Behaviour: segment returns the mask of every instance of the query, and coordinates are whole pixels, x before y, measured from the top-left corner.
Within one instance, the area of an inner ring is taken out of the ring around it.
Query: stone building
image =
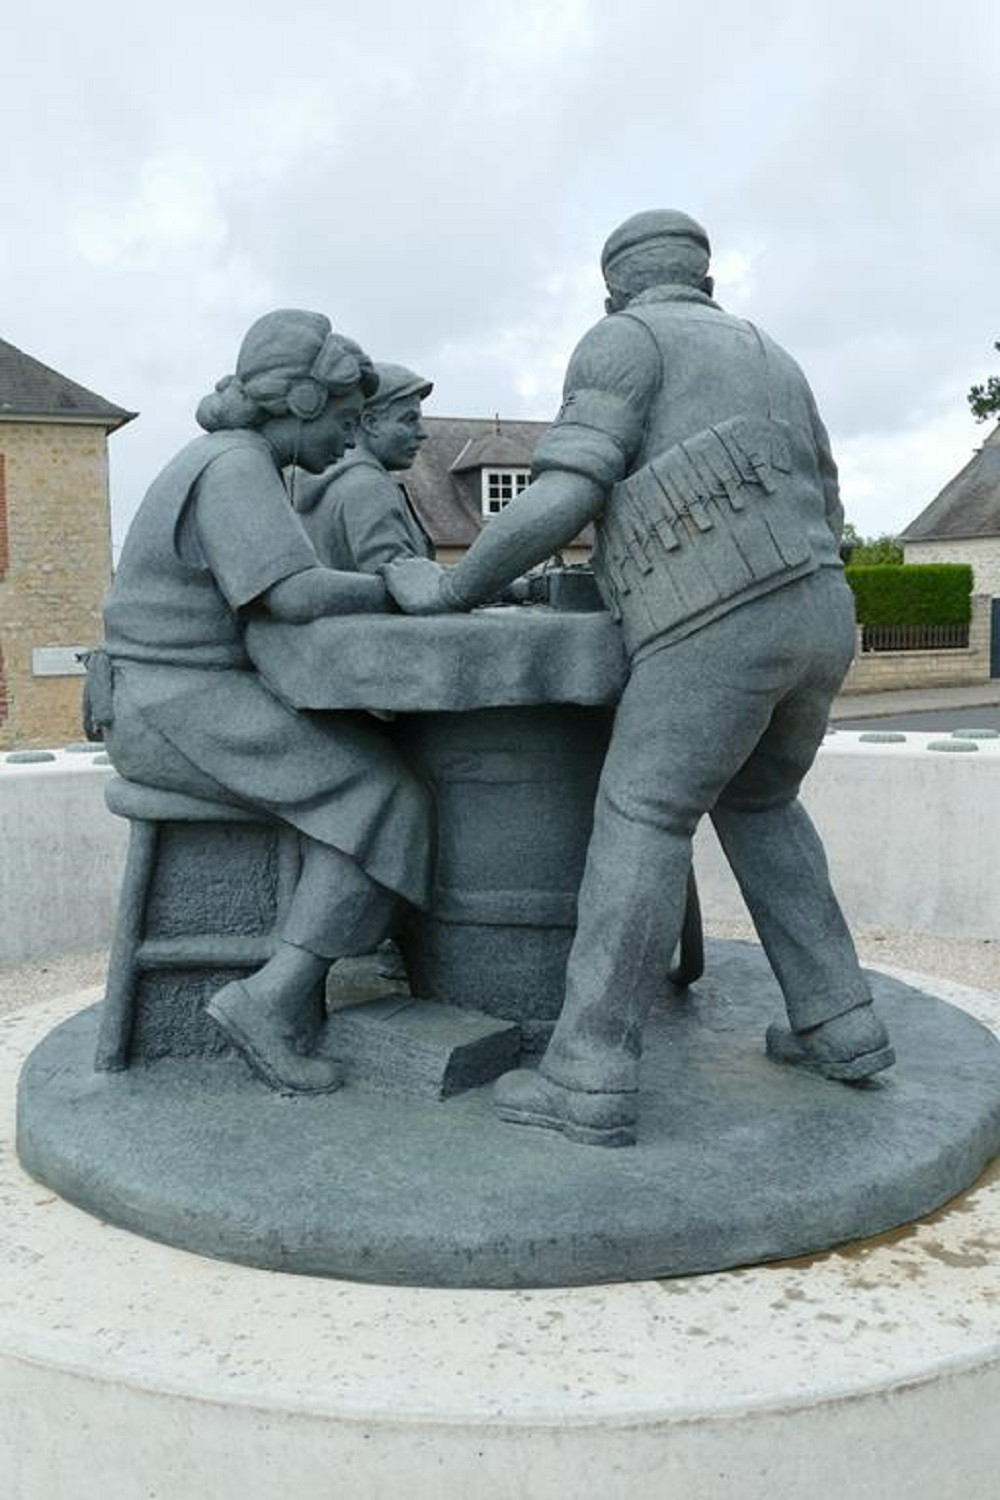
[[[916,651],[881,651],[863,656],[859,654],[845,687],[849,691],[977,683],[1000,675],[1000,424],[966,464],[900,535],[906,564],[961,563],[973,567],[972,612],[967,648]]]
[[[107,446],[108,435],[135,417],[0,339],[0,749],[37,745],[57,746],[80,739],[81,666],[76,655],[101,638],[101,603],[110,581],[111,562]]]
[[[905,562],[910,563],[958,562],[971,564],[974,574],[973,593],[1000,597],[1000,427],[999,423],[963,469],[949,481],[935,498],[901,533]]]
[[[434,544],[439,561],[454,562],[466,551],[492,515],[496,514],[529,483],[533,450],[550,424],[529,420],[423,417],[423,423],[428,435],[412,467],[398,476],[411,505]],[[563,554],[565,562],[582,562],[589,556],[593,540],[589,528]]]

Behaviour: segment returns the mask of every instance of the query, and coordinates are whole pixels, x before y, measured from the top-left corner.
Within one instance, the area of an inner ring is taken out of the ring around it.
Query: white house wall
[[[951,563],[969,563],[974,569],[973,594],[1000,595],[1000,535],[993,537],[948,540],[904,541],[904,562],[910,564]]]

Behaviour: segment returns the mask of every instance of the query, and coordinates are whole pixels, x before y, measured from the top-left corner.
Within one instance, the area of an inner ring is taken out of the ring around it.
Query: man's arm
[[[820,416],[811,391],[809,391],[810,414],[821,482],[824,494],[826,520],[837,544],[841,542],[844,524],[844,512],[839,490],[839,479],[837,466],[833,457],[827,429]]]
[[[496,597],[507,584],[567,545],[599,514],[604,502],[604,491],[594,480],[573,472],[551,470],[543,473],[493,518],[461,560],[446,571],[446,593],[463,609]]]
[[[660,379],[659,355],[648,331],[631,318],[609,317],[589,331],[573,353],[567,372],[562,410],[534,452],[534,482],[485,527],[466,555],[450,569],[436,569],[430,563],[399,563],[385,570],[386,585],[405,612],[432,613],[444,609],[468,609],[497,595],[509,582],[565,546],[601,513],[608,491],[624,476],[640,445],[649,403]]]
[[[605,492],[595,481],[575,473],[553,470],[542,474],[491,521],[458,564],[446,568],[423,558],[402,559],[382,569],[386,587],[401,609],[410,614],[427,614],[468,609],[497,597],[510,582],[566,545],[601,511]]]

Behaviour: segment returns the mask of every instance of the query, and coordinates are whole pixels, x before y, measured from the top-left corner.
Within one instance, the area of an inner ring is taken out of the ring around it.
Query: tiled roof
[[[534,448],[547,429],[548,423],[522,420],[433,417],[425,416],[422,422],[428,434],[412,467],[398,476],[426,528],[437,546],[469,546],[483,527],[480,474],[482,467],[529,468]],[[502,457],[482,456],[502,453]]]
[[[523,441],[515,437],[492,431],[487,435],[473,438],[467,442],[451,467],[453,473],[460,473],[475,469],[480,470],[486,467],[508,469],[530,467],[531,451]]]
[[[90,421],[111,431],[133,419],[137,414],[120,407],[64,376],[5,341],[0,340],[0,420],[31,417],[62,418],[69,420]]]
[[[1000,535],[1000,423],[960,472],[946,484],[937,496],[901,534],[904,541],[971,538]]]

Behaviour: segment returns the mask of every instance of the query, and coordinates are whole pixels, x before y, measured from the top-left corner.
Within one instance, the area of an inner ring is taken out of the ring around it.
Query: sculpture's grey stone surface
[[[129,529],[105,610],[105,647],[88,660],[88,725],[103,730],[109,755],[122,776],[133,783],[254,810],[297,837],[303,854],[286,907],[279,915],[271,949],[241,977],[235,974],[210,1001],[212,1022],[272,1086],[312,1092],[335,1088],[339,1077],[331,1063],[310,1052],[318,1030],[322,984],[331,960],[373,948],[391,930],[400,901],[425,902],[429,883],[429,802],[425,786],[406,767],[372,718],[311,719],[266,687],[256,670],[243,631],[247,612],[293,626],[312,620],[345,612],[373,614],[388,608],[380,580],[323,566],[290,505],[282,473],[297,467],[318,476],[351,445],[366,398],[379,383],[368,356],[320,314],[292,309],[265,314],[242,340],[234,374],[224,377],[197,408],[204,433],[173,458],[149,489]],[[134,843],[136,876],[118,926],[142,907],[143,872],[160,837],[153,819]],[[135,990],[130,973],[123,976],[118,956],[134,947],[121,931],[115,943],[111,989]],[[117,1045],[100,1049],[100,1067],[127,1066],[128,1049]],[[202,871],[191,891],[210,892],[213,876]]]
[[[601,256],[609,314],[585,335],[570,358],[560,412],[534,453],[532,483],[486,528],[466,555],[448,570],[416,558],[386,568],[386,583],[401,608],[418,616],[467,609],[495,596],[508,581],[563,546],[588,522],[595,526],[594,568],[605,602],[622,631],[629,667],[601,777],[560,1016],[536,1076],[511,1077],[497,1088],[502,1116],[610,1145],[627,1144],[635,1129],[645,1019],[682,927],[693,832],[702,816],[710,815],[783,991],[794,1042],[774,1032],[774,1051],[837,1078],[873,1075],[894,1061],[828,878],[821,843],[796,795],[826,730],[829,708],[854,654],[854,611],[838,551],[843,520],[834,461],[811,391],[794,360],[754,324],[726,313],[713,299],[708,236],[700,224],[674,210],[636,214],[610,234]]]
[[[743,943],[710,946],[707,974],[686,999],[661,999],[649,1019],[638,1144],[628,1151],[596,1151],[529,1129],[511,1129],[496,1119],[488,1089],[474,1089],[442,1102],[398,1099],[349,1086],[321,1098],[280,1098],[252,1077],[240,1059],[164,1063],[126,1073],[94,1075],[91,1065],[96,1015],[82,1013],[45,1038],[24,1069],[19,1096],[19,1151],[27,1170],[71,1201],[122,1226],[203,1253],[272,1268],[376,1281],[455,1286],[559,1285],[674,1275],[799,1254],[880,1232],[930,1211],[973,1182],[1000,1144],[1000,1043],[968,1015],[885,976],[870,976],[876,997],[897,1038],[899,1065],[876,1082],[850,1089],[772,1062],[763,1053],[763,1031],[782,1011],[781,995],[759,950]]]
[[[322,563],[337,569],[373,573],[388,562],[411,556],[433,557],[433,543],[394,474],[409,468],[427,435],[421,423],[421,401],[431,393],[433,384],[402,365],[376,363],[377,388],[364,404],[352,450],[320,476],[295,475],[292,499]]]
[[[402,1097],[440,1099],[489,1082],[517,1064],[521,1050],[520,1028],[474,1012],[398,994],[341,1009],[329,1017],[323,1045],[343,1067],[346,1082]]]
[[[198,420],[209,433],[182,450],[152,485],[130,529],[106,611],[106,647],[88,663],[88,714],[126,783],[216,804],[215,823],[189,827],[190,811],[132,808],[132,848],[114,948],[98,1067],[119,1068],[163,1056],[215,1055],[234,1045],[270,1085],[308,1092],[336,1088],[340,1074],[315,1045],[323,1022],[318,1002],[328,962],[371,948],[399,922],[402,907],[428,903],[433,829],[426,781],[400,753],[401,739],[372,713],[468,709],[486,705],[613,702],[623,678],[619,635],[605,618],[592,613],[578,636],[548,610],[525,633],[508,612],[498,628],[392,620],[377,568],[401,556],[425,555],[429,549],[392,474],[410,464],[423,437],[419,407],[431,384],[403,366],[372,365],[320,315],[292,310],[265,315],[244,338],[235,369],[199,407]],[[564,887],[557,915],[532,908],[530,885],[511,921],[526,929],[519,970],[528,980],[524,1009],[550,1029],[572,918],[575,885]],[[290,882],[274,876],[260,901],[253,893],[274,862],[247,851],[247,840],[272,846],[277,829],[301,842],[302,858]],[[574,826],[586,829],[603,738],[587,741],[589,784],[574,796]],[[474,967],[433,997],[464,1003],[487,987]],[[408,943],[425,994],[444,971],[421,960],[428,944]],[[253,834],[225,827],[227,806],[234,824],[254,808],[266,826]],[[509,963],[500,969],[499,1015],[513,987]],[[564,864],[577,881],[582,852],[577,836]],[[480,959],[499,972],[489,930]],[[367,714],[305,714],[310,708],[367,710]],[[291,498],[308,523],[311,543],[288,503]],[[339,625],[324,648],[321,624]],[[280,475],[292,468],[291,496]]]
[[[283,681],[283,697],[297,709],[349,710],[367,703],[398,715],[383,731],[408,765],[434,789],[436,860],[429,909],[406,918],[399,932],[418,995],[517,1022],[529,1051],[544,1045],[558,1012],[598,778],[608,742],[612,707],[626,676],[620,636],[606,614],[536,607],[481,610],[474,615],[435,620],[347,616],[290,626],[263,619],[250,624],[247,639],[264,678]],[[102,1035],[119,1037],[100,1049],[107,1066],[166,1056],[218,1055],[229,1047],[205,1011],[215,989],[240,975],[221,956],[241,944],[243,972],[265,961],[281,927],[289,882],[278,877],[288,852],[278,825],[247,826],[247,811],[114,782],[109,793],[113,809],[133,817],[165,817],[146,886],[132,893],[144,957],[134,993],[135,1023],[127,1037],[118,1019],[120,960],[113,967]],[[349,961],[334,965],[327,998],[340,1005],[330,986],[343,987]],[[353,998],[370,997],[367,981]]]
[[[401,713],[463,712],[488,707],[524,707],[566,704],[614,706],[626,681],[627,669],[621,634],[606,612],[563,611],[543,606],[484,608],[471,614],[420,618],[342,616],[293,627],[269,621],[249,621],[246,639],[261,673],[298,708],[315,710],[368,708]]]
[[[317,476],[347,443],[366,385],[366,358],[313,314],[271,314],[247,334],[237,369],[199,409],[210,435],[184,449],[154,484],[129,535],[107,614],[107,651],[93,658],[91,708],[134,799],[135,861],[122,922],[143,928],[144,979],[129,991],[130,1022],[107,1000],[119,1044],[99,1047],[103,1077],[90,1074],[96,1018],[77,1017],[39,1046],[21,1078],[18,1145],[27,1170],[93,1212],[188,1248],[276,1268],[390,1281],[510,1286],[677,1274],[813,1250],[901,1223],[967,1186],[1000,1144],[1000,1046],[959,1012],[882,980],[876,988],[903,1035],[899,1075],[870,1084],[894,1057],[829,883],[820,842],[797,798],[854,646],[852,608],[836,549],[842,517],[827,439],[801,372],[775,343],[712,302],[705,232],[681,215],[656,213],[627,221],[604,248],[612,315],[585,337],[570,364],[562,412],[539,448],[536,480],[453,570],[441,570],[416,547],[402,561],[351,554],[351,567],[380,566],[403,609],[445,618],[393,619],[381,578],[321,566],[292,512],[278,473],[296,461]],[[704,988],[659,1005],[684,918],[694,828],[711,815],[774,970],[749,950],[718,949]],[[578,580],[553,590],[553,602],[583,607],[460,614],[575,535],[594,521],[596,574],[609,614],[592,611]],[[420,908],[398,931],[416,1000],[384,998],[325,1017],[320,1000],[330,961],[372,950],[397,918],[401,897]],[[497,1082],[498,1119],[478,1081],[513,1063],[519,1042],[545,1056]],[[349,473],[402,466],[373,445]],[[608,1159],[574,1142],[637,1146]],[[418,389],[399,403],[420,427]],[[431,889],[431,787],[438,847]],[[383,542],[398,496],[385,490]]]
[[[296,835],[263,813],[114,779],[104,789],[109,809],[131,820],[130,845],[121,889],[96,1061],[99,1067],[116,1069],[162,1058],[223,1054],[231,1045],[206,1013],[206,1004],[219,988],[265,965],[277,949],[299,871],[300,853]]]
[[[437,834],[435,881],[429,911],[412,913],[400,937],[415,993],[454,1005],[470,1007],[518,1023],[527,1049],[537,1051],[549,1037],[561,1003],[566,961],[575,930],[577,894],[584,866],[595,794],[610,732],[611,714],[605,709],[553,704],[547,707],[496,709],[414,716],[399,725],[399,742],[409,760],[434,787]]]

